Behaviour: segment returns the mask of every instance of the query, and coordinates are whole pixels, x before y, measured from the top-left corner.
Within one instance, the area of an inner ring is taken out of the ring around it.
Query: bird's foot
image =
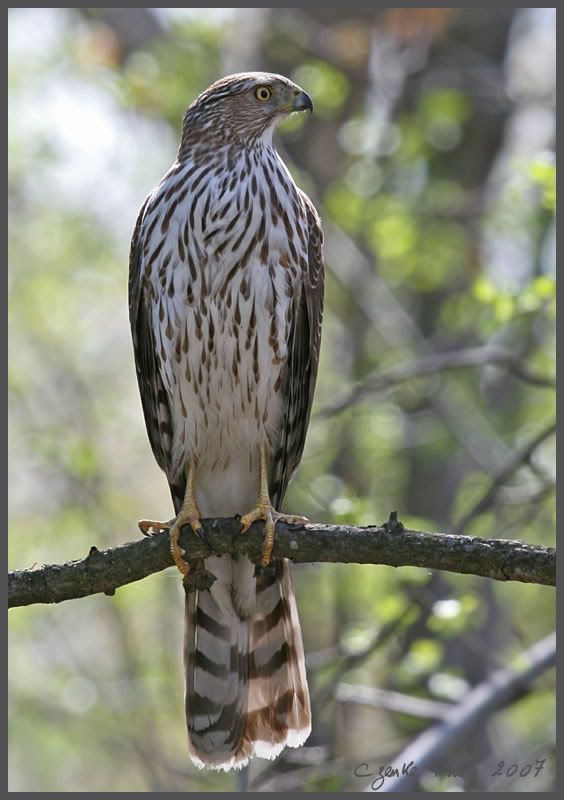
[[[185,555],[185,551],[180,547],[179,542],[180,531],[183,525],[189,524],[198,536],[202,526],[200,521],[201,517],[200,512],[195,502],[190,503],[185,503],[169,531],[170,543],[170,551],[175,564],[183,576],[188,575],[190,568],[188,563],[181,557]]]
[[[195,502],[184,504],[176,518],[166,522],[160,522],[152,520],[140,520],[138,524],[141,531],[144,535],[149,536],[167,530],[169,531],[170,547],[170,552],[176,566],[183,576],[188,575],[190,568],[188,564],[183,558],[185,551],[180,547],[179,542],[181,528],[188,523],[198,536],[202,526],[200,521],[201,517],[200,512]]]
[[[275,528],[277,521],[290,525],[304,526],[309,520],[305,517],[297,515],[283,514],[278,512],[274,509],[269,501],[264,502],[260,498],[256,507],[241,517],[242,533],[246,532],[255,521],[259,520],[263,520],[265,524],[265,534],[263,545],[261,560],[261,566],[267,566],[270,562],[275,536]]]

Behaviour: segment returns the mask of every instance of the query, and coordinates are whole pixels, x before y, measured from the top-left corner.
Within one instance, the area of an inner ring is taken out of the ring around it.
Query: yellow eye
[[[255,97],[259,100],[264,101],[268,100],[272,95],[272,91],[266,86],[261,86],[256,89],[255,93]]]

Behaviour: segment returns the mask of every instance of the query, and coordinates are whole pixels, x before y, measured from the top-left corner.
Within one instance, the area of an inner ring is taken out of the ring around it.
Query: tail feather
[[[311,728],[311,718],[302,640],[293,587],[288,562],[279,560],[267,571],[263,573],[257,582],[257,606],[250,630],[249,699],[249,719],[247,735],[254,740],[254,753],[264,758],[274,758],[286,745],[295,747],[301,745],[309,735]]]
[[[248,625],[235,612],[221,580],[223,565],[219,557],[206,559],[206,567],[219,576],[219,585],[212,594],[209,590],[186,594],[185,666],[186,672],[186,716],[188,729],[190,756],[200,766],[235,767],[233,747],[243,736],[247,701],[247,673]]]
[[[253,755],[272,759],[286,746],[298,747],[310,733],[310,709],[302,641],[289,566],[286,561],[279,561],[255,578],[253,564],[245,557],[222,556],[206,559],[206,568],[217,577],[211,589],[187,594],[185,653],[186,679],[186,711],[190,756],[198,766],[225,770],[244,766]]]

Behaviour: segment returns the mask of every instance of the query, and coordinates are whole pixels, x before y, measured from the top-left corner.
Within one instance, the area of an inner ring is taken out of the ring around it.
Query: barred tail
[[[210,589],[187,595],[185,653],[186,679],[186,715],[191,759],[201,767],[227,770],[244,766],[251,757],[275,758],[285,746],[298,747],[307,739],[311,729],[311,717],[302,641],[289,565],[286,561],[278,561],[255,578],[253,564],[245,557],[222,556],[206,559],[206,568],[218,578]]]

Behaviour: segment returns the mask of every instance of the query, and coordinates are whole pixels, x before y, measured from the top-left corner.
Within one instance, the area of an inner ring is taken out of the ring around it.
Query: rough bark
[[[496,580],[555,585],[556,551],[551,548],[514,541],[408,530],[392,514],[389,522],[379,526],[357,527],[310,523],[301,529],[278,524],[273,556],[288,558],[295,562],[330,562],[389,565],[394,567],[409,566],[482,576]],[[37,603],[54,603],[99,593],[112,594],[120,587],[171,566],[168,535],[164,532],[104,551],[92,547],[86,558],[60,565],[46,565],[9,574],[9,608]],[[199,559],[211,553],[245,552],[256,562],[260,559],[263,530],[263,523],[255,523],[247,533],[241,534],[238,519],[203,520],[203,536],[200,540],[189,528],[183,529],[181,541],[191,559]],[[194,569],[186,581],[186,589],[204,588],[213,582],[213,575]]]

